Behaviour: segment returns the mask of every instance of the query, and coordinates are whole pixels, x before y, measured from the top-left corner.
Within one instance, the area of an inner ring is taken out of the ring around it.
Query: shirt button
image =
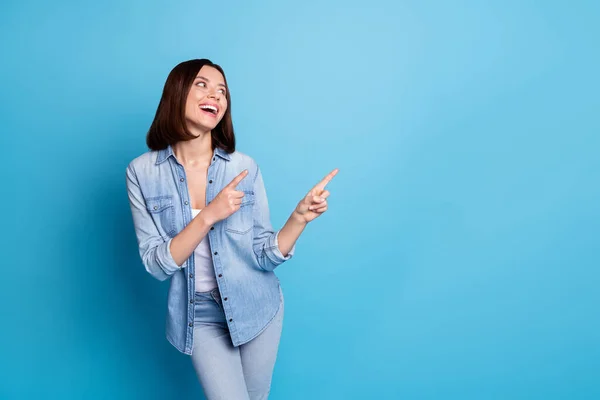
[[[214,254],[215,255],[217,255],[219,253],[215,251]]]
[[[190,322],[188,325],[190,326],[188,327],[193,327],[193,323]]]
[[[213,158],[213,161],[215,161],[215,158]]]
[[[153,208],[154,210],[158,210],[156,209],[159,207],[155,206]]]
[[[193,274],[191,272],[189,275],[189,278],[193,278]]]
[[[212,183],[214,181],[210,180],[209,179],[209,183]]]
[[[232,322],[234,320],[230,319],[229,318],[229,322]]]
[[[190,304],[193,304],[194,303],[194,299],[191,299],[190,302]]]
[[[189,204],[188,201],[185,201],[185,205],[188,205]]]
[[[224,301],[227,301],[228,298],[226,297],[225,296]]]
[[[184,178],[180,178],[180,182],[184,182]]]
[[[212,230],[214,230],[214,227],[209,228]]]
[[[222,277],[222,274],[219,274],[218,277]]]

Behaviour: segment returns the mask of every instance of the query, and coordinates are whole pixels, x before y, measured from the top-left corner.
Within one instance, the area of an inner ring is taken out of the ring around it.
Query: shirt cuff
[[[159,246],[159,252],[158,256],[159,258],[160,264],[163,269],[168,275],[172,275],[175,272],[183,268],[183,265],[185,265],[185,260],[182,266],[178,266],[173,258],[171,253],[170,248],[173,238],[171,238],[166,242],[165,242],[163,246]]]
[[[278,237],[280,230],[272,235],[269,241],[267,248],[267,254],[272,262],[276,265],[278,265],[285,261],[289,260],[293,256],[295,249],[295,242],[288,254],[284,257],[279,248]]]

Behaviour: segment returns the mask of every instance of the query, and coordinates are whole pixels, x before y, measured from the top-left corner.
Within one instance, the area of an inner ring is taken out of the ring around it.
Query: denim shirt
[[[266,192],[261,172],[256,162],[249,156],[238,151],[228,153],[219,148],[215,148],[208,171],[206,189],[207,205],[235,177],[247,168],[248,174],[235,188],[244,192],[240,208],[227,218],[214,224],[207,233],[218,287],[222,297],[222,303],[233,345],[238,346],[251,340],[263,331],[278,311],[282,295],[279,280],[273,271],[279,265],[293,256],[295,244],[285,258],[278,247],[278,231],[274,232],[271,224]],[[126,169],[126,184],[141,260],[147,272],[160,281],[170,279],[166,325],[166,336],[169,342],[181,352],[188,354],[192,353],[194,324],[195,262],[193,252],[182,265],[177,265],[170,252],[171,240],[193,219],[185,171],[170,147],[159,151],[149,151],[132,160]]]

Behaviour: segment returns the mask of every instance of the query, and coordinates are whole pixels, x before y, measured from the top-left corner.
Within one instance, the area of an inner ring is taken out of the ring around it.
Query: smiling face
[[[197,130],[210,131],[214,129],[224,116],[228,106],[226,85],[223,75],[216,68],[205,65],[201,68],[193,82],[187,97],[185,114],[187,126],[192,132]]]

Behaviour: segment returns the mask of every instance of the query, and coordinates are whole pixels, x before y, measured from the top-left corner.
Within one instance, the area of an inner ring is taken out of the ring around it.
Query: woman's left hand
[[[327,210],[327,198],[330,194],[329,190],[325,190],[325,186],[332,180],[339,170],[336,168],[308,192],[308,194],[299,203],[294,211],[294,215],[302,222],[307,223],[313,220],[322,214]]]

